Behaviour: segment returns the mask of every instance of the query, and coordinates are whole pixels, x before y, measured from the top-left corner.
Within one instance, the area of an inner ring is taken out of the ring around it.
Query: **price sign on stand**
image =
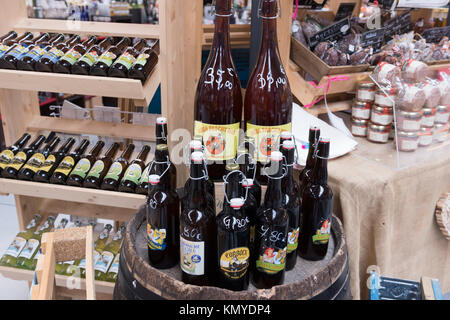
[[[441,41],[444,36],[450,37],[450,26],[445,26],[447,27],[442,27],[432,28],[424,30],[421,36],[426,39],[426,42],[437,43]]]
[[[309,43],[311,50],[319,43],[325,41],[333,41],[338,40],[347,35],[351,32],[351,27],[350,18],[348,17],[325,28],[309,38]]]
[[[373,49],[375,53],[380,51],[381,48],[384,42],[385,34],[385,28],[380,28],[382,29],[377,29],[368,31],[362,34],[361,39],[361,46],[365,48],[371,46]]]
[[[385,35],[386,41],[389,41],[392,37],[393,35],[406,33],[412,30],[413,26],[411,18],[411,12],[409,11],[405,13],[387,21],[384,26],[385,31]]]

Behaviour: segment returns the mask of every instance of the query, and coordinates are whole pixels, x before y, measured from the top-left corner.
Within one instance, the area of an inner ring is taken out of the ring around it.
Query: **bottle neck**
[[[145,162],[149,152],[150,152],[150,147],[146,145],[142,148],[142,149],[137,158],[138,159],[142,161],[143,162]]]
[[[134,144],[130,144],[125,150],[122,154],[120,158],[122,158],[128,160],[131,156],[132,152],[133,152],[135,147]]]
[[[95,157],[97,157],[104,146],[104,142],[103,141],[99,141],[101,142],[98,142],[91,152],[90,154]]]
[[[309,135],[309,149],[305,168],[309,169],[313,169],[315,164],[315,159],[314,154],[316,150],[316,145],[318,141],[320,135],[320,131],[316,130],[310,130]]]
[[[13,145],[20,149],[21,148],[28,142],[31,137],[29,134],[25,134]]]
[[[114,143],[106,153],[105,156],[105,158],[110,158],[112,159],[116,154],[119,147],[119,144],[118,143]]]
[[[225,53],[229,51],[231,55],[230,44],[230,17],[216,16],[215,19],[215,31],[212,46],[212,51],[216,51],[220,49],[222,50],[226,50]]]
[[[80,155],[84,153],[87,148],[89,144],[89,141],[87,140],[83,140],[80,145],[75,151],[75,154]]]
[[[189,207],[194,208],[202,207],[207,205],[206,194],[205,179],[201,178],[205,175],[203,163],[191,163],[190,170],[190,179],[189,190],[187,190]]]
[[[278,169],[276,174],[268,177],[268,182],[265,200],[265,208],[278,208],[282,207],[282,190],[281,186],[282,182],[283,166],[281,162],[276,163],[272,162],[271,167],[278,164]]]
[[[311,179],[312,183],[317,184],[323,185],[327,184],[328,180],[328,173],[327,168],[329,152],[329,143],[324,143],[320,142],[318,146],[318,150],[317,155],[313,172]]]
[[[156,124],[156,137],[157,141],[156,144],[167,144],[167,124]]]
[[[72,147],[75,141],[73,138],[69,138],[64,145],[63,144],[59,150],[59,152],[66,153],[68,153]]]
[[[229,201],[233,198],[238,198],[242,197],[242,191],[240,185],[240,180],[241,176],[239,172],[235,172],[229,176],[227,185],[226,186],[226,191],[228,199]]]
[[[45,137],[43,136],[39,136],[30,146],[31,149],[34,150],[38,149],[42,144],[45,140]]]

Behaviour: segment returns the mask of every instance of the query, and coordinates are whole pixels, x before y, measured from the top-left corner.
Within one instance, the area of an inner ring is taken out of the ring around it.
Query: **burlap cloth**
[[[450,241],[446,240],[439,229],[434,214],[436,203],[443,192],[450,190],[450,152],[446,151],[429,160],[401,170],[387,167],[374,161],[359,156],[357,150],[346,156],[329,161],[329,182],[335,194],[334,207],[336,215],[343,220],[349,254],[351,285],[352,293],[355,299],[366,299],[368,292],[366,283],[368,276],[367,267],[377,265],[382,275],[386,276],[419,281],[421,276],[429,276],[439,279],[444,293],[450,291]]]

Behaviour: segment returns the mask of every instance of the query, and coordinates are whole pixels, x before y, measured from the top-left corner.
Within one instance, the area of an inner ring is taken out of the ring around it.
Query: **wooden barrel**
[[[201,287],[185,284],[181,281],[181,271],[179,266],[165,270],[159,270],[149,266],[146,237],[146,217],[144,208],[141,208],[128,224],[121,249],[118,277],[116,283],[114,293],[114,299],[121,300],[136,300],[173,299],[188,300],[217,299],[236,300],[275,299],[279,300],[308,299],[339,300],[352,298],[349,286],[349,271],[347,249],[342,225],[339,219],[333,216],[332,225],[332,235],[326,257],[322,260],[313,262],[304,260],[298,257],[295,269],[286,272],[285,281],[283,285],[276,286],[270,289],[257,289],[250,283],[248,290],[237,292],[210,286]]]

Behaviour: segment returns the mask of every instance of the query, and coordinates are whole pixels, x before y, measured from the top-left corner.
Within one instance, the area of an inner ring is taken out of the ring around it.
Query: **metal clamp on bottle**
[[[233,199],[228,199],[228,196],[226,192],[226,184],[228,184],[228,179],[230,175],[235,173],[239,173],[243,178],[241,181],[241,185],[243,180],[244,181],[248,182],[248,181],[244,174],[239,170],[233,170],[223,177],[223,180],[224,182],[222,186],[223,188],[225,199],[226,202],[232,207],[233,207]],[[248,188],[244,188],[246,189],[245,197],[243,199],[242,197],[239,199],[242,199],[242,205],[247,201],[248,195]]]

